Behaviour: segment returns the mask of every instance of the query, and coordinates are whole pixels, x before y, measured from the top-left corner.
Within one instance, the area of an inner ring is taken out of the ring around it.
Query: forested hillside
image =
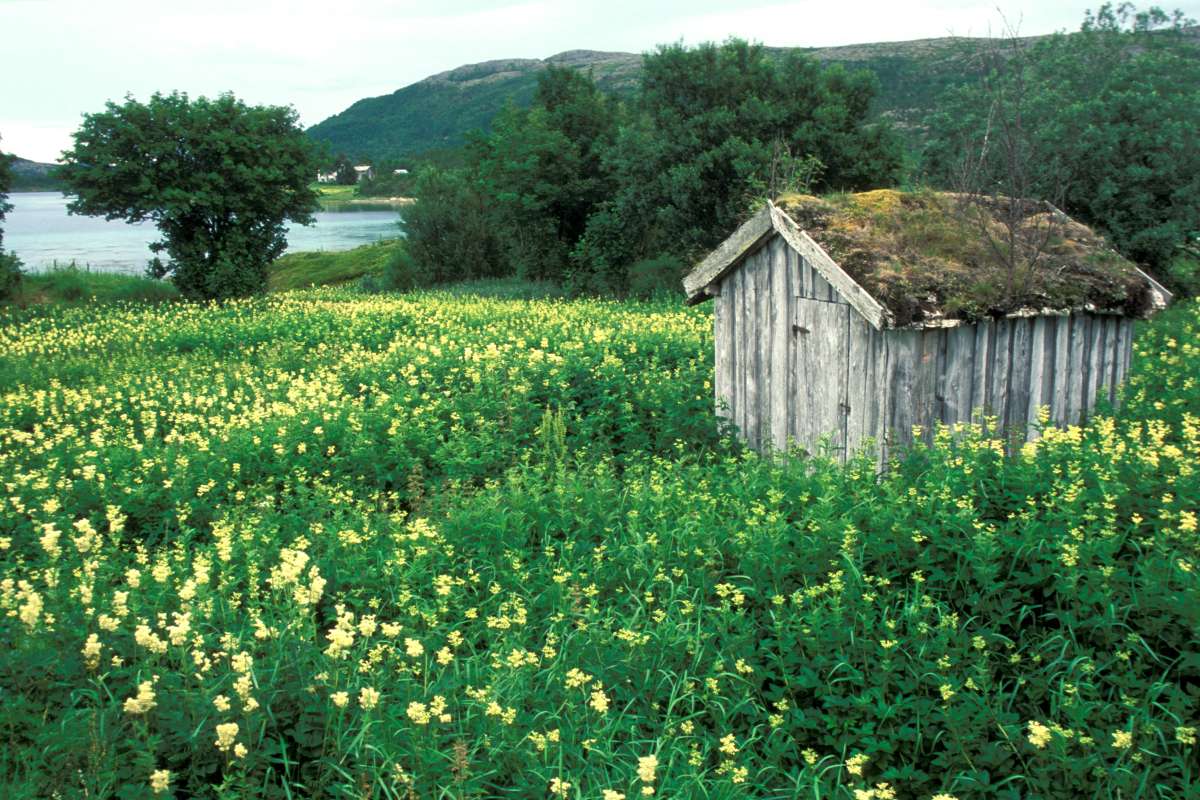
[[[408,156],[461,143],[467,130],[485,129],[508,100],[527,106],[535,94],[538,74],[550,66],[570,66],[590,72],[598,87],[609,93],[626,94],[635,90],[642,71],[641,54],[575,50],[542,59],[511,59],[467,65],[429,77],[388,95],[360,100],[344,111],[308,129],[311,136],[328,143],[333,151],[378,158]],[[930,109],[939,92],[954,81],[988,40],[949,37],[908,42],[855,45],[831,48],[767,48],[772,57],[781,58],[791,51],[803,52],[826,64],[840,63],[850,68],[868,68],[880,79],[881,89],[872,113],[893,116],[903,124],[917,121]]]
[[[507,59],[467,65],[435,75],[386,95],[360,100],[342,112],[309,128],[310,136],[329,144],[332,151],[379,159],[417,155],[430,150],[460,144],[466,131],[486,128],[509,99],[521,106],[528,105],[535,93],[538,74],[550,66],[569,66],[590,72],[600,90],[620,95],[635,91],[643,68],[641,54],[573,50],[542,59]],[[766,48],[770,55],[779,60],[792,51],[804,53],[827,65],[841,64],[849,68],[867,68],[877,76],[881,87],[872,107],[873,117],[890,116],[902,130],[910,130],[935,107],[935,100],[944,89],[979,70],[980,55],[992,42],[987,38],[947,37],[902,42],[869,43],[826,48]],[[1031,43],[1042,37],[1029,37],[1021,41]],[[1200,30],[1191,31],[1200,43]]]

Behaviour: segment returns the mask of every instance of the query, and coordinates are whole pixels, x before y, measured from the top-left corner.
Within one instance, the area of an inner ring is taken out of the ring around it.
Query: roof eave
[[[772,206],[768,204],[743,224],[684,277],[683,283],[688,305],[694,305],[708,299],[710,295],[706,290],[730,272],[768,236],[775,232],[771,211]]]

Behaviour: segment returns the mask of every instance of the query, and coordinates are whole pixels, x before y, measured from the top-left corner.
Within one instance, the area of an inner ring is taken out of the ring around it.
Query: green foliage
[[[337,185],[344,186],[352,186],[358,183],[358,174],[355,168],[355,164],[344,153],[338,155],[334,163],[335,180]]]
[[[290,253],[281,257],[272,264],[269,271],[268,288],[272,291],[281,291],[318,286],[343,284],[357,280],[367,275],[381,275],[395,256],[404,249],[403,242],[399,239],[382,241],[343,251],[321,251]]]
[[[678,296],[682,294],[682,279],[688,268],[680,259],[670,255],[662,255],[638,261],[628,268],[628,292],[631,297],[647,298],[659,295],[671,295]]]
[[[761,460],[721,437],[712,404],[712,317],[674,303],[523,301],[448,292],[379,296],[327,289],[221,304],[10,311],[0,348],[0,471],[7,512],[0,516],[0,689],[5,695],[0,766],[6,796],[151,797],[151,775],[166,768],[173,797],[545,797],[567,782],[566,796],[599,797],[604,790],[669,797],[983,798],[1190,797],[1198,789],[1195,672],[1200,606],[1198,561],[1200,304],[1174,308],[1141,329],[1122,411],[1044,437],[1012,458],[976,427],[916,448],[880,476],[872,461]],[[236,725],[221,750],[217,726]]]
[[[419,268],[402,242],[394,251],[384,267],[381,277],[382,288],[394,291],[409,291],[429,285],[429,275]]]
[[[1178,245],[1200,230],[1200,148],[1195,147],[1192,132],[1200,128],[1200,57],[1180,15],[1169,17],[1157,9],[1138,13],[1129,3],[1117,7],[1107,4],[1087,17],[1079,34],[1050,36],[1028,47],[1022,57],[963,88],[947,93],[929,124],[932,138],[925,158],[933,180],[953,187],[954,174],[966,156],[984,151],[985,132],[1015,122],[1017,113],[1030,142],[1022,160],[1032,165],[1032,192],[1051,199],[1061,191],[1066,212],[1102,229],[1124,255],[1156,268],[1165,268]],[[985,171],[994,175],[1005,168],[994,160],[1004,154],[994,148],[983,157]],[[995,103],[995,97],[1020,97],[1022,102]]]
[[[467,170],[442,169],[432,166],[421,169],[416,180],[416,202],[406,207],[401,223],[405,232],[408,252],[428,283],[441,283],[504,275],[506,271],[502,245],[494,223],[493,199],[487,195],[475,177]]]
[[[14,253],[6,253],[3,246],[3,225],[6,214],[13,209],[8,200],[8,193],[12,179],[11,164],[13,157],[0,151],[0,301],[10,300],[17,294],[22,278],[22,264]]]
[[[570,253],[583,234],[588,218],[612,191],[613,180],[605,174],[601,160],[602,151],[610,143],[618,122],[617,111],[610,100],[600,93],[591,79],[569,68],[549,68],[540,74],[533,109],[522,110],[510,104],[493,122],[491,135],[472,144],[475,168],[494,205],[495,225],[502,244],[508,272],[523,278],[561,282],[566,275]]]
[[[12,205],[8,201],[8,194],[12,180],[11,164],[14,158],[0,150],[0,254],[3,254],[3,222],[8,212],[12,210]]]
[[[1200,254],[1194,255],[1186,253],[1180,253],[1166,267],[1165,276],[1171,288],[1183,297],[1192,297],[1200,295]]]
[[[50,304],[139,303],[159,302],[179,298],[179,292],[170,283],[150,278],[116,273],[92,271],[73,263],[57,264],[43,272],[24,274],[8,299],[21,306]]]
[[[794,169],[780,170],[781,160],[811,164],[807,179],[817,188],[858,189],[891,185],[899,179],[900,147],[887,126],[867,124],[868,110],[877,85],[870,73],[824,67],[794,52],[775,62],[761,48],[733,39],[723,45],[705,44],[694,49],[672,44],[646,56],[639,106],[644,119],[623,129],[606,162],[620,185],[602,213],[589,220],[588,232],[575,252],[577,265],[588,281],[623,281],[623,268],[637,259],[664,251],[690,258],[723,240],[744,218],[751,201],[783,190],[783,184],[769,186],[769,178]]]
[[[532,109],[510,105],[492,121],[491,135],[476,137],[469,148],[471,161],[451,192],[446,178],[426,183],[426,188],[462,198],[464,207],[474,209],[466,226],[487,229],[498,250],[496,273],[563,283],[576,293],[619,294],[629,292],[629,266],[664,253],[686,259],[721,240],[742,220],[753,201],[786,189],[814,186],[855,187],[893,182],[898,176],[899,148],[887,127],[865,124],[875,84],[867,73],[824,68],[797,54],[776,62],[760,47],[733,40],[723,45],[669,46],[645,57],[641,92],[636,115],[603,95],[591,79],[574,70],[550,68],[540,74]],[[463,227],[442,214],[445,224],[408,231],[414,257],[427,270],[447,270],[453,248],[426,247],[425,238]],[[427,203],[417,182],[418,207],[434,208],[439,202]]]
[[[22,268],[22,263],[14,253],[7,253],[0,249],[0,301],[10,301],[18,296],[24,275]]]
[[[105,111],[86,116],[58,173],[74,194],[69,211],[132,222],[150,220],[158,226],[162,239],[150,248],[169,257],[165,264],[156,257],[149,268],[153,277],[169,276],[184,295],[191,298],[226,298],[258,293],[266,287],[268,265],[286,249],[286,221],[309,223],[319,203],[308,185],[315,163],[312,145],[299,128],[295,111],[284,107],[247,106],[229,94],[193,100],[178,92],[168,95],[156,94],[145,104],[128,97],[123,105],[108,103]]]

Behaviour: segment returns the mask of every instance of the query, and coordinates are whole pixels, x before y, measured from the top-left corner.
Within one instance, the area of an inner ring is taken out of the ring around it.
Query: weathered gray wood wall
[[[1000,430],[1034,436],[1038,408],[1045,406],[1056,424],[1073,424],[1103,396],[1111,401],[1129,366],[1133,321],[1123,317],[1082,313],[1004,318],[956,327],[876,330],[779,236],[773,236],[722,281],[715,299],[716,374],[715,389],[718,406],[751,445],[761,450],[786,448],[791,442],[813,452],[824,442],[840,459],[872,440],[886,447],[911,441],[914,425],[930,436],[937,423],[969,423],[976,408],[997,419]]]

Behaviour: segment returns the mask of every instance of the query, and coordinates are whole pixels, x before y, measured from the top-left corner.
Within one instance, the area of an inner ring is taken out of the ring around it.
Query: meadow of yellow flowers
[[[1200,793],[1200,475],[1200,304],[1181,305],[1143,328],[1121,411],[1102,410],[1084,427],[1054,430],[1009,458],[983,423],[916,448],[880,475],[866,457],[841,468],[817,459],[773,463],[741,450],[713,415],[711,317],[663,302],[516,300],[449,292],[377,297],[326,289],[221,305],[59,307],[7,312],[0,324],[0,582],[0,796],[81,798],[851,798],[855,800],[1061,797],[1186,798]]]

